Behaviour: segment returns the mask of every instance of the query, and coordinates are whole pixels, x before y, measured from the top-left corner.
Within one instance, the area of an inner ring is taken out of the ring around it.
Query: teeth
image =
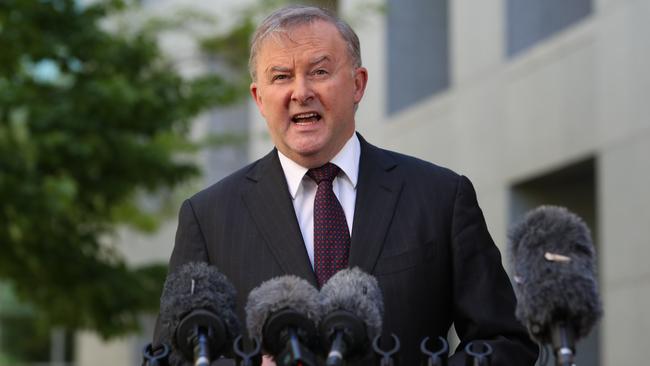
[[[301,119],[314,118],[318,117],[318,114],[314,112],[310,112],[312,113],[307,113],[299,114],[294,116],[294,119]]]

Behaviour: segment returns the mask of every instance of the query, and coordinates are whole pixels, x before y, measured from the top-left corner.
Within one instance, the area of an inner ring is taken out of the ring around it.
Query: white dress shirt
[[[318,185],[306,175],[308,169],[299,165],[278,151],[279,158],[288,186],[299,225],[309,258],[313,269],[314,263],[314,253],[313,232],[314,228],[313,217],[314,201]],[[360,152],[360,143],[355,132],[335,157],[330,162],[338,166],[342,170],[333,182],[333,190],[344,211],[349,231],[351,235],[355,207],[356,189],[359,168]]]

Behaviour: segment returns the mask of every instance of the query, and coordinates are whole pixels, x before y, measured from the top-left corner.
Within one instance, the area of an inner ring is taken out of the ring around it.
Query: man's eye
[[[329,73],[326,70],[322,69],[318,69],[313,72],[314,75],[325,75]]]
[[[288,77],[288,75],[284,74],[277,74],[279,75],[275,75],[272,77],[272,81],[283,80],[287,79]]]

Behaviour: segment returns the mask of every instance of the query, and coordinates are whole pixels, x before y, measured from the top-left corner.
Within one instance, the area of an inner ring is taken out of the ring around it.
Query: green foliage
[[[2,334],[0,334],[0,365],[11,365],[20,364],[20,362],[35,362],[47,360],[49,355],[49,342],[50,334],[46,329],[40,328],[34,323],[31,316],[24,315],[20,316],[12,315],[0,315],[0,322],[2,325]]]
[[[210,54],[219,59],[227,65],[233,70],[233,80],[239,87],[241,93],[247,92],[250,79],[248,73],[249,40],[255,29],[255,24],[252,16],[245,16],[230,31],[224,34],[219,34],[203,38],[200,43],[200,47],[206,54]]]
[[[143,30],[127,34],[106,31],[107,18],[120,12],[124,5],[119,1],[92,2],[87,7],[75,0],[1,0],[0,5],[0,251],[0,280],[11,282],[19,299],[29,303],[51,323],[73,328],[95,329],[106,338],[136,328],[138,312],[157,309],[165,269],[160,266],[132,269],[109,245],[116,224],[127,224],[148,229],[155,228],[155,220],[135,204],[135,194],[174,187],[199,173],[197,167],[189,160],[180,158],[197,147],[186,138],[191,119],[206,108],[232,102],[237,96],[236,87],[216,76],[185,80],[179,76],[161,54],[153,36]]]

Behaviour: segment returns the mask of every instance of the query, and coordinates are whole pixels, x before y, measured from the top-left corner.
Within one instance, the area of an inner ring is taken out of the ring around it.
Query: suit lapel
[[[244,202],[277,262],[287,274],[292,274],[306,279],[313,285],[317,286],[317,281],[309,260],[287,186],[286,180],[275,149],[261,160],[249,173],[246,177],[253,182],[252,188],[243,194]]]
[[[394,213],[396,204],[403,184],[402,180],[394,170],[396,164],[392,158],[383,151],[369,144],[359,135],[359,139],[361,143],[361,153],[355,210],[353,225],[349,263],[350,267],[358,266],[367,273],[372,273],[384,243],[385,237]]]

